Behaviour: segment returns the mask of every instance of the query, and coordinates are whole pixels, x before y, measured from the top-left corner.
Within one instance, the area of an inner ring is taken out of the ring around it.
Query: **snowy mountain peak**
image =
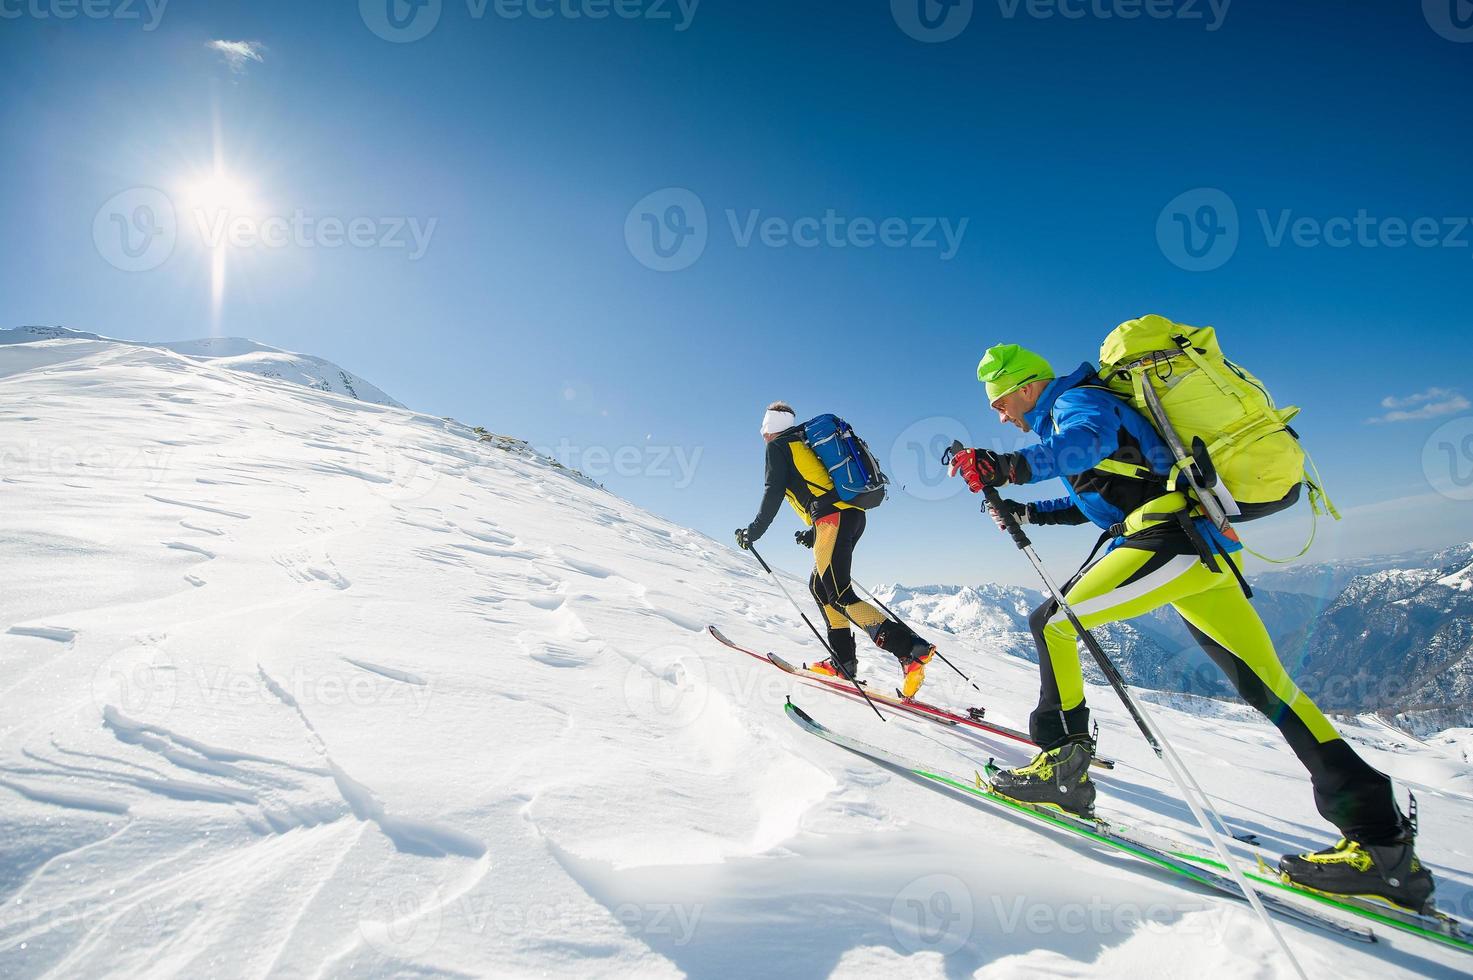
[[[211,338],[166,342],[141,342],[121,340],[59,326],[24,326],[11,329],[0,329],[0,345],[53,341],[84,340],[168,350],[193,359],[211,362],[217,366],[347,396],[364,402],[398,408],[405,407],[377,387],[330,361],[317,357],[288,351],[244,338]]]

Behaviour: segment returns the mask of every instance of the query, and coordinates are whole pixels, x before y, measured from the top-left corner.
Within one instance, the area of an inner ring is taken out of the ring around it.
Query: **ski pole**
[[[1197,799],[1197,794],[1222,822],[1212,803],[1163,734],[1158,739],[1156,726],[1149,721],[1144,709],[1130,693],[1116,667],[1091,633],[1085,629],[1065,596],[1039,558],[1030,540],[1012,513],[1002,506],[1002,500],[995,487],[987,487],[983,490],[987,505],[996,513],[1019,550],[1023,551],[1043,581],[1059,609],[1063,611],[1155,753],[1163,762],[1196,821],[1206,834],[1236,883],[1301,978],[1307,980],[1307,975],[1261,902],[1256,890],[1249,885],[1221,835],[1208,819]],[[965,448],[958,439],[943,456],[943,465],[949,464],[953,455]]]
[[[831,660],[853,686],[882,721],[887,720],[848,669],[842,664],[837,656],[782,583],[780,579],[752,544],[748,542],[747,548],[765,571],[777,585],[824,648],[830,655]]]
[[[856,581],[851,578],[851,584],[868,598],[875,603],[891,617],[904,625],[914,633],[914,629],[900,617],[872,592]],[[938,649],[934,652],[941,660],[980,693],[980,688],[967,674],[963,672]]]

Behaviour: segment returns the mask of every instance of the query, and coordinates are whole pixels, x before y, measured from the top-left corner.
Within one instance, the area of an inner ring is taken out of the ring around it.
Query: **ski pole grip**
[[[991,487],[984,487],[983,493],[988,506],[997,513],[1019,550],[1025,549],[1031,546],[1031,541],[1011,513],[1002,504],[1002,500],[996,489]],[[960,440],[954,440],[950,447],[943,453],[942,460],[943,465],[949,465],[954,456],[966,448]]]
[[[1031,546],[1031,541],[1010,510],[1003,506],[1003,502],[996,488],[986,487],[983,491],[987,504],[1003,523],[1018,549],[1022,550]]]

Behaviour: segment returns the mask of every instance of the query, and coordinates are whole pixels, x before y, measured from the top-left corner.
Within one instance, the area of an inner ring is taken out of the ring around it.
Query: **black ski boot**
[[[828,642],[834,656],[827,660],[818,663],[809,668],[812,671],[845,680],[851,680],[855,678],[858,666],[855,639],[849,629],[831,629],[828,633]]]
[[[1077,817],[1093,819],[1096,790],[1088,772],[1094,753],[1094,741],[1087,739],[1078,739],[1039,754],[1026,766],[1009,770],[994,770],[989,773],[992,788],[997,794],[1022,803],[1055,808]]]
[[[1325,894],[1379,900],[1418,914],[1430,913],[1434,907],[1432,899],[1435,883],[1432,874],[1420,861],[1414,851],[1415,821],[1403,817],[1403,833],[1395,841],[1380,845],[1365,844],[1343,838],[1333,846],[1320,851],[1282,857],[1278,867],[1285,882]]]

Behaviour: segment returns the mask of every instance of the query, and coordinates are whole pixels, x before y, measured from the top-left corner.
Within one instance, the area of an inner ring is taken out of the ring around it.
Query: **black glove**
[[[1020,526],[1032,522],[1029,505],[1022,502],[999,497],[1003,511],[1011,515]],[[996,507],[989,503],[987,509],[1000,530],[1007,531],[1008,527]]]
[[[738,547],[744,550],[750,550],[751,541],[748,528],[740,528],[735,531],[735,537]]]
[[[810,527],[806,529],[795,532],[795,541],[804,547],[812,550],[814,546],[816,535],[815,529]]]

